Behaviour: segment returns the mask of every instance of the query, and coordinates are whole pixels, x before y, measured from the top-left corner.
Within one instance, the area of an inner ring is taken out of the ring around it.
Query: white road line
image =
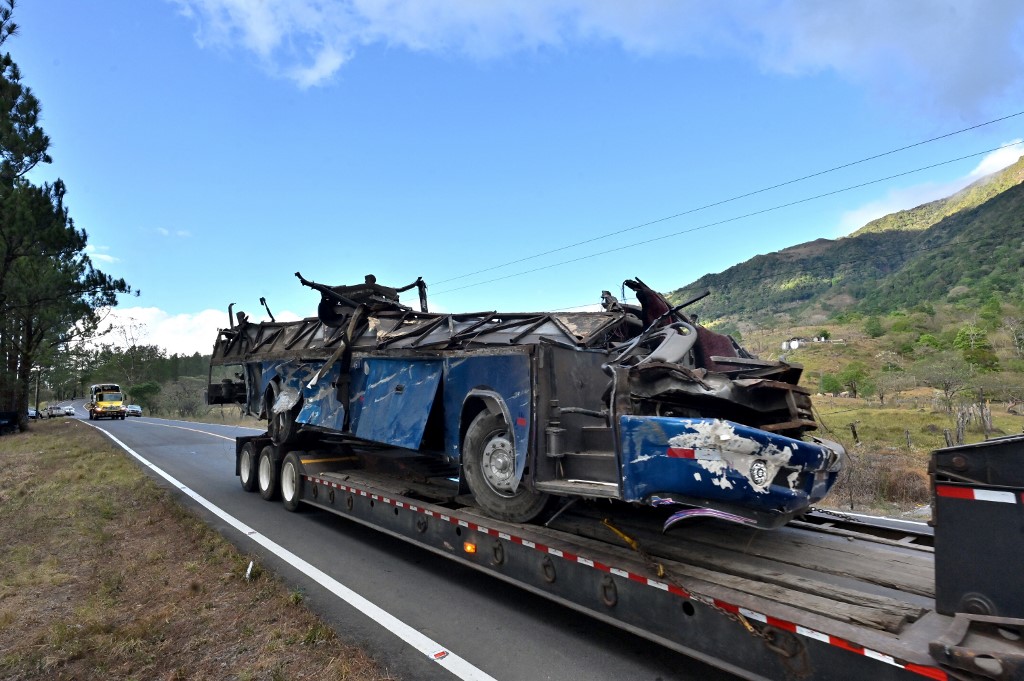
[[[141,425],[146,425],[173,428],[189,431],[233,441],[236,439],[234,437],[225,436],[194,428],[190,428],[182,426],[158,423],[155,423],[151,421],[140,422]],[[113,436],[110,437],[114,440]]]
[[[105,429],[97,427],[103,433],[133,457],[218,517],[249,538],[324,587],[414,648],[464,681],[497,681],[494,678],[347,587],[300,557],[274,542],[204,498],[140,455]]]

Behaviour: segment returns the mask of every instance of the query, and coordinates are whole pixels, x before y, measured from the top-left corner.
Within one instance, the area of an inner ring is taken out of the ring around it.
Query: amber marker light
[[[464,551],[468,554],[475,554],[477,550],[476,544],[469,542],[464,542]]]

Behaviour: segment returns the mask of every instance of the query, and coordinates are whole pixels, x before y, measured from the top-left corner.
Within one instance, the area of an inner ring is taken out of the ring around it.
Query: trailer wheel
[[[275,448],[268,445],[262,449],[258,459],[257,479],[259,492],[263,499],[270,501],[276,499],[279,494],[280,490],[278,481],[280,473],[279,467],[275,461]]]
[[[284,506],[288,511],[297,512],[306,508],[298,502],[302,495],[303,482],[301,460],[296,452],[289,452],[282,461],[280,480],[280,488]]]
[[[476,501],[487,514],[496,519],[511,522],[528,522],[539,516],[545,509],[549,500],[549,495],[532,491],[521,484],[513,490],[515,467],[514,451],[509,430],[502,417],[485,411],[477,415],[470,425],[465,436],[463,452],[463,469],[467,483]]]
[[[247,442],[243,447],[239,454],[239,476],[242,488],[247,492],[252,492],[256,490],[257,486],[257,458],[255,446],[252,442]]]
[[[296,418],[301,410],[302,402],[301,398],[291,409],[274,414],[271,407],[276,403],[280,390],[280,386],[276,381],[272,381],[268,390],[267,412],[268,416],[268,431],[273,442],[280,446],[288,443],[294,440],[297,432],[296,423]]]

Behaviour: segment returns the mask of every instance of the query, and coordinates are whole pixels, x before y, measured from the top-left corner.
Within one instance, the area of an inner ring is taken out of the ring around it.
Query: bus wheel
[[[511,522],[529,522],[543,513],[549,501],[549,495],[529,490],[524,484],[515,485],[515,456],[511,433],[501,416],[484,411],[477,415],[469,426],[464,442],[462,464],[467,483],[478,505],[490,516],[496,519]]]
[[[301,397],[292,408],[274,414],[272,409],[280,393],[281,389],[278,383],[275,381],[270,384],[268,391],[267,413],[268,417],[268,431],[272,441],[279,446],[286,444],[294,440],[297,434],[296,418],[301,410],[302,402]]]

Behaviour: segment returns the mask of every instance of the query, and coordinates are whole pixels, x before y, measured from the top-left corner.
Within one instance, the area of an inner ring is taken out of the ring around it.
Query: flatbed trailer
[[[267,434],[236,440],[236,470],[246,491],[259,491],[267,500],[282,498],[288,511],[315,507],[369,526],[748,679],[1024,679],[1021,560],[1024,544],[1024,496],[1016,472],[1000,477],[993,450],[1024,454],[1024,438],[978,451],[940,450],[933,455],[936,531],[923,524],[819,512],[769,532],[711,520],[692,522],[666,536],[655,510],[598,500],[570,502],[543,525],[502,522],[484,515],[452,480],[429,477],[430,459],[409,450],[383,450],[364,455],[344,446],[322,451],[283,451],[259,461],[282,460],[279,468],[242,469],[256,460],[251,451],[277,447]]]

